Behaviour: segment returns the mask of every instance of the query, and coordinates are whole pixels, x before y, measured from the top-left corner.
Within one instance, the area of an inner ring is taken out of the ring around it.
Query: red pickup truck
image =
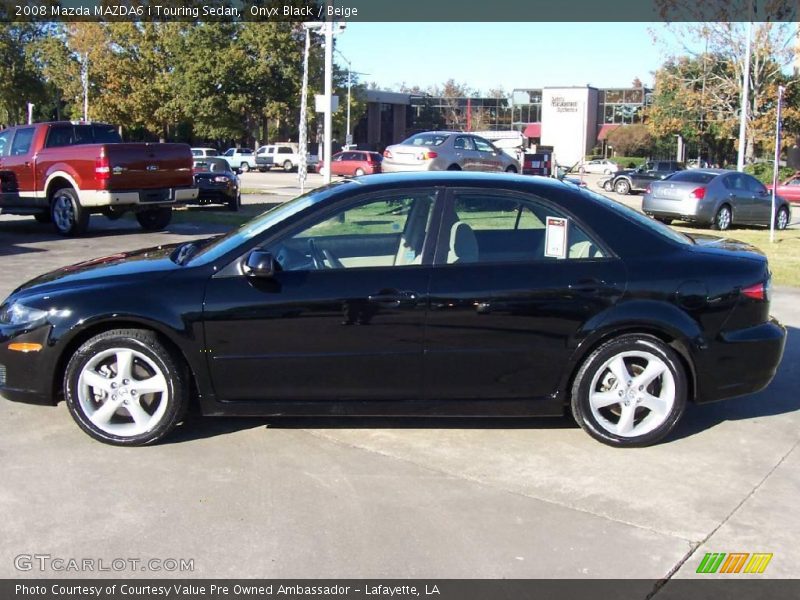
[[[141,228],[153,231],[163,229],[171,221],[172,207],[197,198],[198,189],[194,186],[191,150],[186,144],[123,143],[115,127],[107,124],[80,122],[52,122],[17,126],[0,131],[0,212],[7,214],[32,215],[40,222],[52,222],[58,232],[66,236],[78,236],[86,231],[91,213],[101,213],[113,220],[129,211],[134,211]]]

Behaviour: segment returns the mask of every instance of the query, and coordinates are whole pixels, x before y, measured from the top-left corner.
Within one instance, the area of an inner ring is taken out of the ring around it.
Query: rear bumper
[[[698,387],[696,398],[698,403],[713,401],[757,392],[767,387],[774,377],[780,364],[784,352],[786,337],[786,329],[774,318],[768,322],[754,327],[720,334],[696,359],[696,368],[698,375]]]
[[[643,198],[642,211],[651,216],[675,218],[682,218],[688,220],[704,222],[711,222],[714,216],[714,206],[712,203],[695,200],[678,200],[657,198],[647,195]]]
[[[424,162],[411,164],[393,162],[385,158],[381,164],[381,171],[385,173],[412,172],[416,172],[438,170],[442,170],[442,168],[436,166],[436,161],[432,160]]]
[[[146,205],[173,205],[188,202],[197,198],[198,194],[198,187],[185,187],[183,188],[173,188],[150,190],[118,191],[108,190],[82,190],[79,194],[81,205],[85,207],[100,207],[141,204]]]

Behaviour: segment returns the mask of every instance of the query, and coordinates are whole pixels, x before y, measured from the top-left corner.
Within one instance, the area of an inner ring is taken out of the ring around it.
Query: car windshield
[[[710,173],[694,170],[683,170],[675,173],[669,177],[669,180],[675,182],[684,182],[704,184],[710,183],[717,175],[716,173]]]
[[[403,145],[424,146],[428,147],[441,145],[450,136],[447,134],[426,133],[415,135],[402,142]]]
[[[191,258],[189,262],[193,265],[207,264],[230,252],[284,220],[326,199],[336,192],[339,187],[347,185],[359,185],[351,180],[342,180],[311,191],[265,212],[226,234],[216,239],[211,243],[201,248]]]
[[[604,205],[612,209],[626,218],[646,227],[652,231],[675,242],[686,245],[694,245],[693,240],[689,237],[656,220],[644,215],[621,203],[581,187],[579,192]]]
[[[201,170],[200,169],[211,172],[223,172],[229,170],[229,165],[226,160],[219,158],[213,158],[209,157],[201,160],[195,161],[195,169]]]

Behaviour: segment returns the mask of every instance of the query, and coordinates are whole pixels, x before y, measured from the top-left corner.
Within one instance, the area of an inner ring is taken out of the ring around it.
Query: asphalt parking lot
[[[708,406],[690,406],[675,435],[655,448],[616,450],[593,441],[568,418],[543,420],[439,419],[197,419],[158,446],[135,449],[109,447],[90,440],[72,421],[64,405],[46,408],[0,401],[0,509],[0,578],[53,576],[86,577],[87,573],[18,571],[13,560],[19,554],[45,554],[65,558],[195,559],[193,577],[536,578],[637,578],[692,577],[705,552],[773,552],[765,577],[797,578],[800,574],[800,519],[797,515],[800,481],[799,313],[800,289],[775,289],[772,311],[790,330],[783,364],[771,387],[757,394]],[[32,219],[0,216],[0,298],[33,276],[65,264],[125,250],[200,237],[227,229],[220,225],[178,223],[161,233],[141,233],[135,221],[110,221],[94,216],[88,236],[66,241]],[[280,201],[296,194],[296,175],[276,173],[243,175],[243,188],[262,192],[247,196],[244,204]],[[172,572],[133,572],[91,573],[87,576],[145,577],[186,575]],[[308,185],[319,185],[321,177],[311,174]],[[636,207],[640,196],[625,198]]]

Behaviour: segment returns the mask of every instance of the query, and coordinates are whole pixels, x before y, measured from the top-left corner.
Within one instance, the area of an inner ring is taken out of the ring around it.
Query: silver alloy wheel
[[[722,206],[717,215],[717,225],[720,230],[727,230],[731,223],[731,210],[726,206]]]
[[[776,225],[778,230],[783,230],[787,227],[788,223],[788,215],[787,211],[782,207],[778,212]]]
[[[76,219],[75,210],[71,197],[65,194],[57,193],[53,200],[53,219],[59,231],[69,231],[74,225]]]
[[[132,437],[146,433],[154,429],[164,417],[168,405],[169,385],[164,374],[154,361],[139,351],[120,347],[102,351],[93,356],[80,371],[77,387],[78,402],[87,419],[96,427],[105,433],[121,437]]]
[[[590,410],[598,425],[611,434],[625,438],[642,436],[662,426],[671,413],[676,400],[676,383],[672,372],[664,361],[653,353],[642,351],[628,351],[618,353],[605,362],[595,373],[591,383],[589,401]]]
[[[355,172],[355,176],[363,176],[365,173],[363,169],[359,168],[357,168]]]

